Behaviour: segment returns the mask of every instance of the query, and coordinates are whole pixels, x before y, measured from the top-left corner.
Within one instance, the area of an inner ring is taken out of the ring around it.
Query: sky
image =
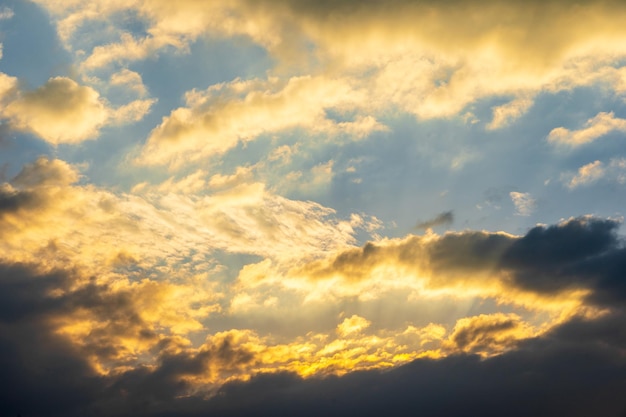
[[[626,4],[620,1],[372,0],[0,0],[0,416],[44,417],[105,416],[116,417],[422,415],[449,417],[626,416],[626,228]]]

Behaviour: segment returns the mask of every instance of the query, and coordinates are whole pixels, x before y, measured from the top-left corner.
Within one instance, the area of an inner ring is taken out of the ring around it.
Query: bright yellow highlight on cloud
[[[58,145],[63,143],[76,144],[85,140],[97,138],[101,128],[108,124],[122,124],[137,121],[147,114],[155,101],[151,99],[136,100],[113,110],[94,88],[81,85],[67,77],[55,77],[50,79],[42,86],[32,91],[20,91],[16,78],[0,73],[0,103],[4,105],[0,110],[0,118],[7,119],[14,129],[31,132],[51,144]]]

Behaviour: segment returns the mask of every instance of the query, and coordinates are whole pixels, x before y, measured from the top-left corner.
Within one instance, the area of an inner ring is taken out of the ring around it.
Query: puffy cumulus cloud
[[[171,336],[180,339],[191,332],[203,329],[198,319],[215,310],[214,306],[199,306],[207,301],[207,294],[199,292],[192,287],[148,280],[133,282],[121,277],[111,279],[82,276],[76,271],[53,270],[41,273],[41,265],[2,263],[2,275],[0,283],[5,297],[2,314],[3,323],[11,325],[30,324],[46,326],[48,331],[68,342],[87,359],[94,372],[107,374],[147,359],[147,354],[165,338]]]
[[[46,84],[34,91],[26,92],[3,109],[3,116],[10,119],[17,129],[31,131],[52,144],[67,143],[75,143],[97,136],[99,127],[103,125],[107,118],[107,110],[105,104],[101,101],[97,92],[90,87],[78,85],[75,81],[67,78],[57,77],[49,80]]]
[[[504,126],[524,113],[532,104],[532,97],[542,91],[552,92],[598,82],[608,83],[616,92],[623,91],[623,77],[619,75],[619,58],[624,56],[623,46],[626,35],[622,23],[626,10],[619,1],[572,3],[560,1],[523,3],[494,1],[416,2],[409,1],[327,2],[311,5],[300,0],[272,1],[239,0],[226,3],[217,1],[199,2],[190,0],[177,2],[136,0],[125,2],[80,2],[73,0],[36,0],[56,17],[60,34],[71,44],[72,33],[85,21],[102,20],[119,32],[119,42],[94,45],[82,64],[87,70],[114,62],[143,59],[165,48],[185,50],[191,42],[201,37],[245,37],[267,49],[277,60],[278,73],[323,74],[329,79],[346,77],[369,93],[358,109],[367,108],[362,116],[367,117],[376,112],[387,113],[393,108],[424,118],[457,116],[468,104],[487,97],[510,97],[511,102],[495,109],[493,121],[486,127],[493,129]],[[130,12],[146,26],[146,36],[134,38],[115,17]]]
[[[245,380],[260,373],[293,372],[303,376],[324,375],[342,375],[352,371],[392,367],[419,357],[436,357],[442,354],[437,345],[443,338],[445,331],[443,327],[433,324],[420,328],[410,326],[393,331],[381,329],[369,331],[370,320],[356,315],[343,320],[336,328],[336,334],[309,332],[286,343],[282,343],[270,336],[261,336],[249,330],[227,332],[239,334],[237,346],[254,353],[254,363],[236,378]]]
[[[618,47],[621,33],[620,18],[625,11],[619,2],[587,3],[583,5],[571,5],[556,1],[527,4],[491,2],[455,2],[451,3],[394,1],[392,5],[380,1],[362,2],[326,2],[314,5],[298,0],[277,2],[241,0],[229,3],[184,1],[174,5],[162,0],[149,2],[138,0],[123,2],[96,1],[88,3],[72,0],[38,0],[37,2],[60,18],[60,25],[68,34],[86,20],[104,19],[122,10],[136,10],[149,25],[147,39],[169,36],[185,39],[194,39],[203,34],[215,34],[224,36],[245,35],[280,56],[294,53],[294,46],[305,40],[311,40],[326,53],[338,57],[360,61],[373,52],[373,59],[416,44],[423,49],[440,49],[450,54],[454,53],[470,55],[478,51],[510,58],[509,68],[550,65],[564,56],[578,52],[593,52],[592,47],[599,47],[601,51]],[[584,31],[576,24],[586,19],[588,28]],[[344,35],[343,41],[338,41],[337,33]],[[395,49],[384,51],[390,45],[396,44]]]
[[[536,200],[532,197],[530,193],[510,192],[509,195],[514,205],[516,210],[516,214],[522,216],[530,216],[535,209],[537,204]]]
[[[237,145],[239,141],[251,141],[263,134],[276,133],[296,128],[305,128],[312,135],[323,134],[335,136],[343,134],[358,138],[385,128],[372,117],[358,117],[352,121],[337,122],[328,118],[325,109],[333,109],[339,111],[351,108],[364,99],[363,93],[352,88],[347,80],[306,76],[291,78],[285,82],[275,77],[267,81],[257,79],[248,81],[236,80],[232,82],[214,85],[205,91],[191,91],[186,94],[186,106],[174,110],[151,133],[137,162],[148,164],[171,164],[175,167],[210,155],[223,153]]]
[[[50,79],[42,86],[32,91],[23,91],[19,89],[16,79],[3,74],[0,78],[0,99],[5,105],[0,111],[0,117],[7,119],[13,128],[31,132],[54,145],[65,143],[73,144],[97,137],[101,128],[108,123],[126,123],[140,120],[149,111],[154,100],[139,100],[113,110],[96,90],[88,86],[80,85],[73,80],[65,77],[55,77]]]
[[[5,105],[8,104],[9,100],[12,96],[17,91],[18,85],[18,81],[16,77],[12,77],[4,73],[0,72],[0,102]]]
[[[605,135],[613,131],[626,131],[626,120],[620,118],[616,118],[613,112],[602,112],[587,121],[582,129],[578,130],[570,130],[563,127],[559,127],[552,130],[547,138],[549,142],[559,145],[565,145],[571,147],[577,147],[592,142]]]

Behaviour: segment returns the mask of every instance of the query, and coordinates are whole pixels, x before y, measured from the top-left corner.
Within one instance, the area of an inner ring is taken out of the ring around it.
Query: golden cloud
[[[137,100],[115,109],[111,108],[93,87],[80,85],[73,80],[65,77],[55,77],[50,79],[42,86],[32,91],[21,91],[15,79],[2,74],[0,78],[0,100],[6,104],[0,111],[0,117],[8,120],[13,128],[33,133],[53,145],[65,143],[75,144],[90,139],[95,139],[99,134],[100,129],[108,123],[123,124],[140,120],[148,113],[155,100]]]

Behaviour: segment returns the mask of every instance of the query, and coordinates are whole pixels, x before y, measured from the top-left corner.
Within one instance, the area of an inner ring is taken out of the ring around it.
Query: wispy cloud
[[[447,211],[439,214],[432,219],[422,222],[418,222],[415,227],[415,229],[419,229],[424,230],[432,228],[438,226],[443,226],[452,224],[454,221],[454,215],[452,211]]]
[[[7,20],[12,18],[13,17],[14,17],[14,10],[8,7],[2,7],[4,8],[0,8],[0,20]]]
[[[516,210],[516,214],[522,216],[529,216],[536,208],[537,204],[536,200],[532,197],[530,193],[510,192],[509,195],[514,205]]]

